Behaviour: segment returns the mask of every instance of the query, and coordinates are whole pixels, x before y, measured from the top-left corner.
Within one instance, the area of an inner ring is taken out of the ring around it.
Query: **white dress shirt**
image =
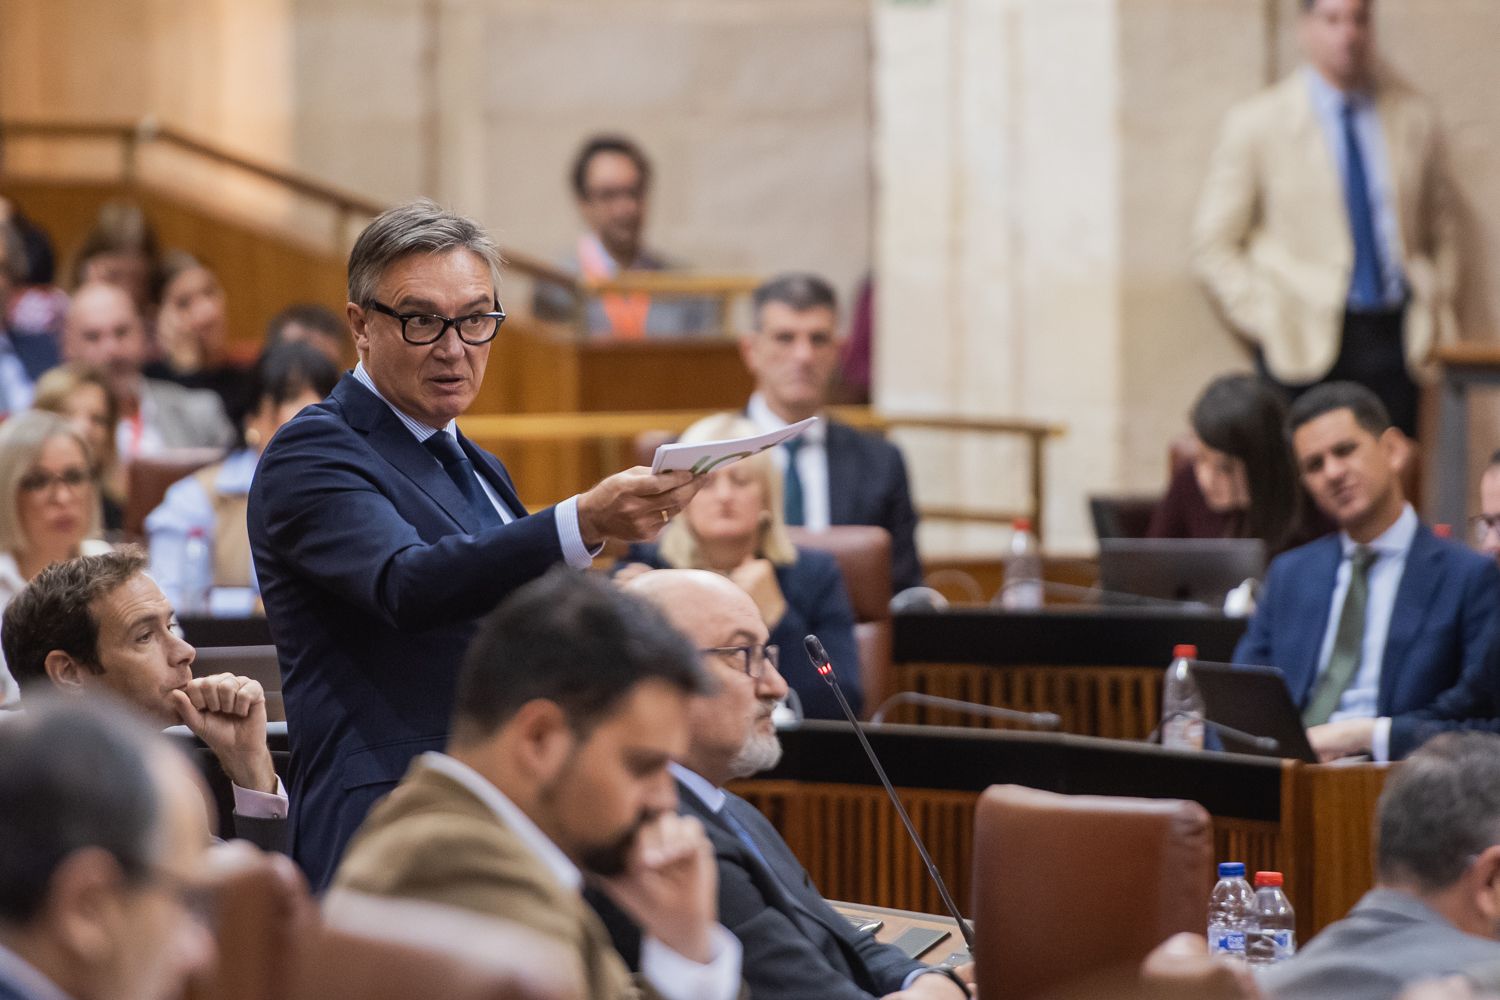
[[[802,488],[804,527],[817,531],[826,530],[831,524],[828,463],[826,445],[827,424],[825,420],[819,420],[800,435],[801,445],[797,454],[797,470]],[[783,420],[773,412],[760,392],[752,393],[746,408],[747,418],[762,432],[777,430],[788,426],[788,421]],[[785,475],[789,453],[784,446],[778,446],[772,450],[773,458]]]
[[[26,996],[38,1000],[73,1000],[70,996],[34,966],[13,951],[0,944],[0,981],[10,981],[20,988]]]
[[[1376,716],[1381,670],[1390,623],[1408,552],[1420,524],[1411,504],[1407,504],[1393,525],[1366,546],[1377,554],[1369,568],[1364,632],[1357,671],[1329,718],[1330,722]],[[1347,534],[1340,532],[1343,555],[1336,576],[1329,616],[1320,650],[1318,677],[1327,669],[1352,572],[1351,556],[1357,544]],[[1378,761],[1388,761],[1390,718],[1377,718],[1372,745],[1372,757]]]
[[[1378,305],[1388,309],[1400,308],[1406,296],[1399,226],[1396,218],[1386,142],[1373,99],[1368,94],[1356,93],[1347,94],[1335,87],[1313,68],[1306,67],[1313,109],[1326,139],[1339,176],[1342,191],[1348,188],[1348,160],[1344,137],[1343,105],[1346,100],[1353,102],[1353,128],[1365,170],[1368,191],[1379,247],[1384,301]],[[1364,309],[1370,308],[1369,304],[1358,304]]]
[[[593,557],[598,550],[591,552],[584,543],[579,525],[577,507],[577,495],[559,502],[555,508],[555,517],[560,544],[566,562],[574,568],[587,569],[592,566]],[[360,361],[355,368],[352,376],[383,402],[420,443],[437,433],[447,433],[457,441],[457,420],[451,420],[440,430],[429,426],[407,415],[383,396]],[[476,469],[476,477],[484,493],[504,523],[508,524],[516,519],[485,477],[478,474]]]
[[[641,975],[667,1000],[732,1000],[739,992],[742,949],[738,940],[721,925],[714,925],[712,944],[713,955],[709,963],[701,964],[688,959],[648,935],[643,934],[640,953]],[[537,857],[558,882],[575,892],[582,892],[583,874],[527,815],[487,779],[457,759],[437,752],[425,752],[421,757],[423,764],[457,782],[491,810]]]

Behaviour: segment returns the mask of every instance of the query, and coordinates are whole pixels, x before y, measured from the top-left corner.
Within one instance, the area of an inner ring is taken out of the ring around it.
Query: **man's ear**
[[[45,672],[55,688],[71,693],[80,692],[88,683],[93,672],[65,651],[54,649],[48,653],[44,661]]]
[[[1475,895],[1475,904],[1485,919],[1486,925],[1492,927],[1500,925],[1500,845],[1491,845],[1478,855],[1471,869],[1476,890]]]
[[[533,779],[543,784],[550,783],[557,775],[576,747],[576,736],[562,708],[555,702],[545,699],[536,699],[523,705],[514,718],[512,726],[517,738],[517,747],[522,765],[530,771]]]
[[[349,301],[346,305],[346,314],[356,350],[362,360],[368,345],[368,336],[365,311],[360,305]]]
[[[108,961],[115,950],[123,928],[118,890],[124,877],[116,860],[100,847],[88,847],[75,851],[59,865],[49,884],[44,915],[69,957],[86,966],[95,967]]]

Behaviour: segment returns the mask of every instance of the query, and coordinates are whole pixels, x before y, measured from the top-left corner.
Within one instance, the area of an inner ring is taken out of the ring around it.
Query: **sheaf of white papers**
[[[653,473],[688,469],[697,475],[721,468],[775,446],[801,434],[820,418],[814,416],[774,431],[737,439],[706,442],[676,443],[659,446],[655,453],[651,469]]]

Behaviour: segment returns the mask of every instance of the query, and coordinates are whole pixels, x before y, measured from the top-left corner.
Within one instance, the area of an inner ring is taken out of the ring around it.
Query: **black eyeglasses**
[[[736,666],[753,679],[757,679],[764,674],[763,665],[769,665],[772,670],[779,670],[779,647],[774,644],[760,644],[756,645],[740,645],[703,648],[699,653],[719,655],[727,658],[732,657]]]
[[[452,326],[464,343],[475,346],[487,343],[495,337],[507,314],[498,303],[495,311],[470,314],[457,318],[425,313],[399,313],[378,301],[372,300],[367,303],[368,307],[400,321],[402,338],[408,343],[420,346],[437,342]]]
[[[60,473],[34,472],[23,477],[18,484],[23,492],[40,494],[45,493],[50,494],[57,486],[62,486],[75,493],[93,481],[93,473],[82,469],[67,469]]]

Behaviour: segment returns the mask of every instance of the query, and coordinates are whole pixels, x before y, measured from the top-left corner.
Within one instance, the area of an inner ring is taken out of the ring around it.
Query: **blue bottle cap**
[[[1218,872],[1219,878],[1243,878],[1246,872],[1245,865],[1239,862],[1228,862],[1218,864]]]

